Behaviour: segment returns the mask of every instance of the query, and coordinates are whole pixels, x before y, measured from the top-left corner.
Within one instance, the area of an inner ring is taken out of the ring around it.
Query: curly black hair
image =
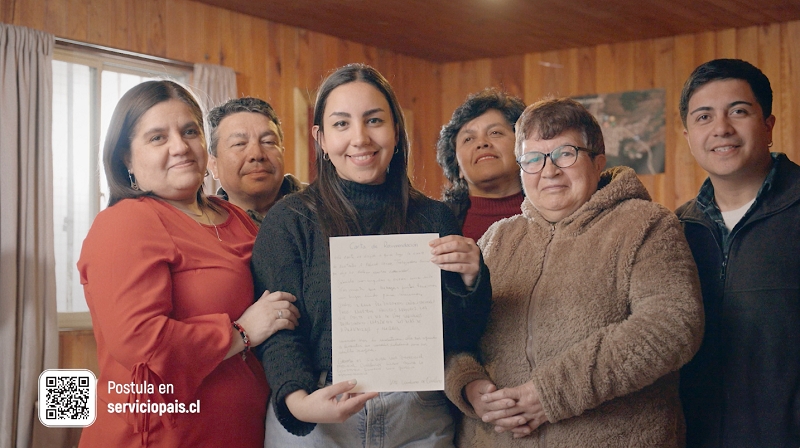
[[[442,200],[446,202],[460,202],[468,200],[469,190],[467,182],[460,177],[460,170],[456,158],[456,146],[455,139],[458,133],[465,124],[492,109],[499,111],[507,120],[510,126],[514,129],[517,120],[525,108],[523,101],[519,98],[508,94],[496,88],[487,88],[480,92],[469,95],[464,103],[455,110],[449,122],[442,127],[436,146],[437,152],[437,161],[450,183],[443,188]]]

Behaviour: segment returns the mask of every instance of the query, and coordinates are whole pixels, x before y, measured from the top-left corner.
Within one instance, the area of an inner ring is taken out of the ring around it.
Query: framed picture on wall
[[[607,167],[624,165],[635,169],[638,174],[656,174],[664,172],[665,160],[665,89],[660,89],[644,90],[576,97],[574,99],[584,105],[597,119],[602,129],[606,147]]]

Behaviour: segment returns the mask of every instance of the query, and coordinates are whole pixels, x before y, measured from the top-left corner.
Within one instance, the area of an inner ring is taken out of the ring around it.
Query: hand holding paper
[[[299,420],[314,423],[341,423],[362,409],[367,401],[377,396],[377,393],[349,393],[357,384],[355,379],[334,384],[317,390],[310,395],[304,390],[298,390],[286,396],[286,404],[292,414]]]
[[[429,243],[432,248],[431,253],[434,255],[431,261],[443,270],[460,273],[465,285],[470,289],[474,284],[480,269],[480,251],[474,240],[458,235],[450,235],[445,237],[435,239]]]
[[[400,235],[377,235],[353,237],[335,237],[330,239],[331,263],[332,351],[334,382],[357,377],[359,383],[353,391],[414,391],[441,390],[444,386],[444,363],[441,272],[430,260],[430,241],[438,238],[438,234],[404,234]]]

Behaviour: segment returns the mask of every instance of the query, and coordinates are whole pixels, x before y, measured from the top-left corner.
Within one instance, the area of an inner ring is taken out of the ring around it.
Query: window
[[[53,206],[57,307],[59,315],[59,326],[63,328],[89,328],[91,323],[76,265],[83,241],[96,214],[107,206],[108,188],[102,164],[102,148],[106,130],[113,110],[121,96],[133,86],[149,79],[169,78],[185,83],[190,75],[188,70],[116,55],[81,51],[56,47],[53,64]]]

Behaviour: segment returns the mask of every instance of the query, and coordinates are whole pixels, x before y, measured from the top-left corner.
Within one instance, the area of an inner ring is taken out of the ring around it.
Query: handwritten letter
[[[333,371],[333,383],[357,378],[356,392],[414,391],[439,390],[444,388],[443,338],[440,269],[432,263],[429,243],[438,234],[404,234],[330,238],[331,264]]]

